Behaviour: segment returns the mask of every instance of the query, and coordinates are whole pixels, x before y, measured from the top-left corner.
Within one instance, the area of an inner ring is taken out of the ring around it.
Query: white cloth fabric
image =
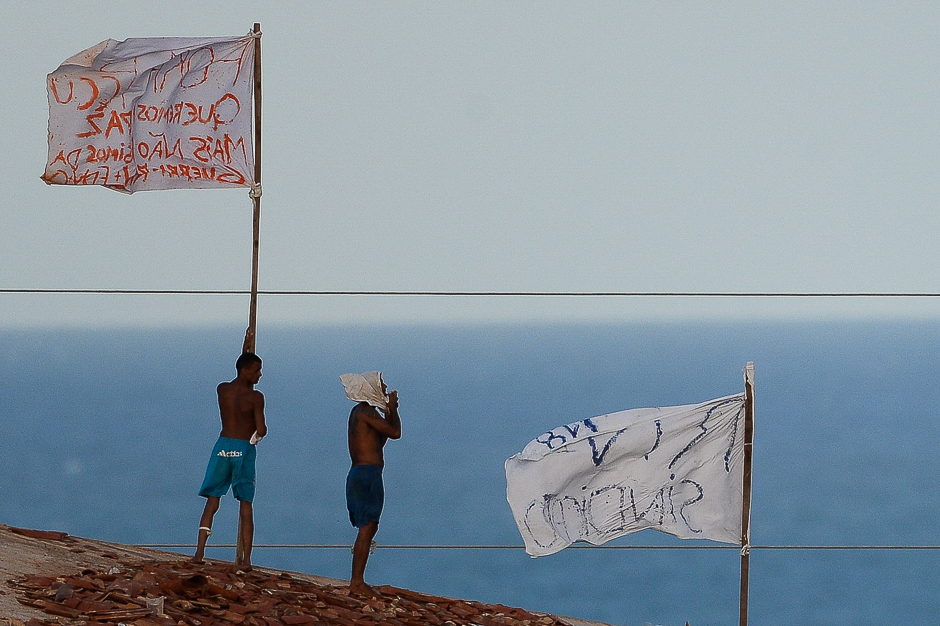
[[[372,406],[387,411],[388,397],[383,391],[382,373],[378,371],[373,371],[362,374],[350,373],[341,375],[340,379],[344,387],[347,398],[356,402],[366,402]]]
[[[529,555],[540,556],[552,554],[579,540],[597,545],[648,527],[683,538],[697,538],[737,544],[741,541],[743,490],[743,453],[745,398],[743,393],[692,405],[627,410],[571,423],[542,434],[506,461],[507,499]]]
[[[251,187],[254,174],[252,137],[254,72],[254,38],[249,36],[234,38],[141,38],[118,41],[108,39],[69,58],[47,77],[49,111],[48,158],[42,179],[49,184],[102,185],[129,193],[153,189]]]

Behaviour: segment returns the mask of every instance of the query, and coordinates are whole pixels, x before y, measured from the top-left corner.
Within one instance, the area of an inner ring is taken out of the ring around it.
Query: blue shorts
[[[382,477],[382,466],[374,465],[359,465],[351,467],[346,482],[346,499],[351,523],[355,528],[360,528],[372,522],[378,522],[384,505],[384,487]]]
[[[252,502],[255,494],[256,470],[255,471],[256,447],[246,440],[219,437],[212,451],[207,467],[204,480],[198,495],[205,497],[222,497],[227,493],[230,486],[236,499],[240,501]]]

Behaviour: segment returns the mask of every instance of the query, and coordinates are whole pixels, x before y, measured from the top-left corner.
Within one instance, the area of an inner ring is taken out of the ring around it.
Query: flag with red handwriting
[[[253,181],[252,108],[254,61],[254,41],[251,35],[233,38],[135,38],[122,41],[106,40],[67,59],[47,77],[49,111],[48,158],[42,179],[49,184],[80,185],[100,185],[127,192],[164,189],[250,187]]]
[[[577,541],[599,544],[649,527],[681,538],[709,539],[721,542],[740,543],[742,534],[744,421],[746,396],[742,393],[692,405],[627,410],[591,418],[561,426],[540,435],[506,461],[507,499],[530,556],[550,555]]]

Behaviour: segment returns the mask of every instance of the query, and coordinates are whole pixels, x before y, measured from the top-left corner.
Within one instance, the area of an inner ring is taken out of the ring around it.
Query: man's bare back
[[[398,412],[398,401],[397,392],[393,391],[389,395],[388,409],[385,417],[381,416],[378,410],[365,402],[360,402],[353,407],[350,414],[348,424],[348,445],[352,466],[363,465],[369,465],[384,466],[384,458],[383,449],[389,438],[396,439],[401,438],[401,424]]]
[[[253,334],[248,330],[242,355],[236,360],[236,379],[217,385],[217,393],[222,430],[211,455],[199,495],[206,498],[206,504],[200,520],[196,551],[192,560],[197,563],[203,562],[205,545],[210,535],[214,515],[218,511],[221,497],[231,488],[239,504],[239,543],[243,551],[238,560],[240,566],[251,569],[250,557],[253,540],[253,501],[255,490],[255,444],[268,433],[264,413],[264,395],[253,388],[261,378],[262,361],[255,353],[246,351]]]
[[[233,381],[220,383],[217,388],[218,401],[222,428],[220,436],[234,439],[249,440],[256,431],[259,438],[266,435],[267,431],[264,419],[264,395],[253,388],[261,378],[261,363],[253,363],[243,369]]]
[[[381,382],[382,394],[388,394],[384,418],[374,406],[364,402],[358,402],[351,411],[348,422],[348,444],[352,465],[346,482],[346,498],[351,522],[358,530],[353,548],[352,571],[349,588],[352,593],[377,598],[376,592],[363,579],[371,543],[378,529],[378,522],[384,500],[384,487],[381,476],[384,460],[383,448],[389,439],[399,439],[401,435],[401,423],[398,411],[398,395],[396,391],[388,392],[386,385]]]

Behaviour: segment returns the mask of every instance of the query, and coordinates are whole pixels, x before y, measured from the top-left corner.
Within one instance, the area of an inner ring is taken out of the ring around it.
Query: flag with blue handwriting
[[[535,557],[552,554],[578,541],[597,545],[649,527],[684,539],[693,538],[740,544],[742,528],[745,393],[741,393],[696,404],[626,410],[574,422],[541,434],[505,462],[507,498],[528,554]]]
[[[235,38],[136,38],[119,41],[108,39],[65,60],[47,79],[49,113],[48,158],[42,179],[49,184],[78,185],[100,185],[126,192],[163,189],[251,187],[254,171],[252,139],[255,40],[249,35]]]

